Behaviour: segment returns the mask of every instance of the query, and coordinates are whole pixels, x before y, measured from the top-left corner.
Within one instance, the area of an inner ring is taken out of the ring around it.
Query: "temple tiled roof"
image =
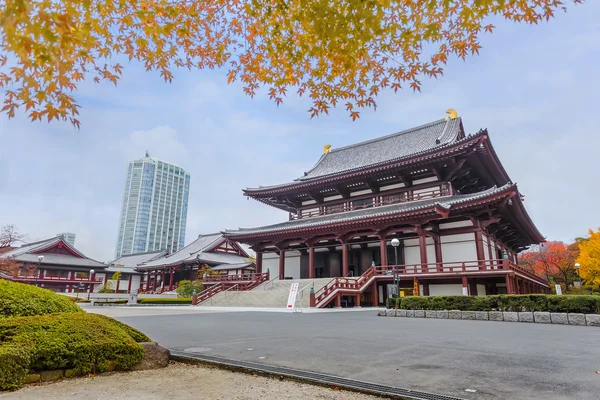
[[[110,263],[111,268],[118,267],[128,269],[132,269],[141,264],[162,258],[163,258],[167,255],[167,251],[156,251],[154,252],[148,252],[128,255],[122,256],[115,260]]]
[[[216,271],[235,270],[240,269],[244,269],[253,266],[253,262],[246,262],[244,263],[228,264],[224,264],[216,265],[215,267],[211,268],[211,270]]]
[[[143,270],[166,266],[170,266],[196,262],[215,264],[225,264],[245,262],[247,258],[234,254],[208,252],[225,239],[222,233],[213,233],[215,234],[200,235],[196,240],[180,250],[164,258],[161,258],[150,261],[136,267],[139,270]]]
[[[346,212],[288,221],[272,225],[254,228],[224,231],[224,235],[235,237],[265,233],[284,231],[303,229],[361,220],[370,218],[390,216],[396,214],[408,213],[426,209],[436,206],[442,209],[450,210],[457,205],[475,200],[482,199],[495,194],[511,190],[512,189],[516,190],[516,185],[512,184],[508,184],[499,188],[495,187],[484,191],[472,194],[456,195],[446,196],[423,200],[400,203]]]
[[[462,135],[461,118],[447,120],[443,119],[413,128],[367,141],[335,149],[321,157],[314,167],[298,180],[306,180],[355,170],[383,163],[390,162],[454,142]]]

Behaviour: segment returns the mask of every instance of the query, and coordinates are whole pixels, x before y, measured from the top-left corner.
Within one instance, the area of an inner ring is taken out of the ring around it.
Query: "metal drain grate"
[[[231,359],[203,354],[191,354],[175,350],[171,350],[171,354],[176,357],[191,359],[213,364],[238,368],[270,374],[297,378],[317,383],[379,395],[402,399],[425,400],[464,400],[466,399],[456,397],[441,395],[384,385],[350,379],[329,375],[319,373],[287,368]]]

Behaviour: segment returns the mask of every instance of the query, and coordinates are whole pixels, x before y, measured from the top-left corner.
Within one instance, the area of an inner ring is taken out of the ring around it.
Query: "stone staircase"
[[[248,291],[223,291],[213,296],[199,305],[206,306],[233,307],[251,307],[282,308],[286,307],[290,289],[292,283],[299,283],[299,291],[296,306],[304,308],[309,307],[311,285],[314,286],[314,291],[316,292],[332,280],[331,278],[322,278],[320,279],[280,280],[275,280],[261,284],[260,286]]]

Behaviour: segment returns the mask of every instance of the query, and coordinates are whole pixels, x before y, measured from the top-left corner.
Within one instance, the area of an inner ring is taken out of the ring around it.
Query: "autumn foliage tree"
[[[578,246],[568,245],[558,241],[550,241],[542,244],[529,251],[522,253],[519,257],[519,265],[544,278],[550,282],[558,284],[564,284],[567,289],[574,280],[576,275],[574,266],[579,253]]]
[[[1,227],[0,230],[0,248],[5,247],[9,247],[19,242],[22,242],[27,239],[27,235],[20,232],[15,225],[8,224]]]
[[[580,264],[580,274],[585,283],[590,284],[597,288],[600,287],[600,227],[597,231],[591,230],[589,231],[590,235],[589,239],[579,241],[578,245],[579,247],[579,256],[576,261]]]
[[[450,57],[465,58],[480,51],[480,36],[495,29],[486,19],[495,15],[519,23],[535,24],[548,20],[568,4],[580,3],[584,0],[179,0],[4,0],[0,5],[0,86],[5,89],[3,111],[13,118],[17,109],[23,106],[32,120],[67,120],[78,126],[78,105],[72,94],[84,79],[117,83],[123,72],[123,58],[142,63],[147,70],[156,70],[167,81],[172,81],[174,68],[226,68],[228,82],[240,81],[246,94],[254,96],[262,86],[274,102],[279,105],[290,89],[310,97],[312,104],[309,110],[311,117],[326,112],[341,102],[354,120],[362,109],[376,106],[375,99],[384,90],[398,90],[405,87],[420,91],[423,77],[440,77]]]

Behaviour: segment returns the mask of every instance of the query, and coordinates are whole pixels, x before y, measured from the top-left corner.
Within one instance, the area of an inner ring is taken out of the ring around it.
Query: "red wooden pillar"
[[[423,296],[430,296],[429,285],[428,283],[423,283]]]
[[[173,288],[174,278],[174,269],[171,269],[170,272],[169,289],[170,292]]]
[[[514,294],[514,290],[512,282],[512,277],[508,274],[506,274],[505,277],[506,286],[507,290],[507,294]]]
[[[520,279],[516,277],[514,278],[515,286],[515,290],[516,294],[521,294],[521,288],[519,280]]]
[[[381,237],[380,238],[380,250],[381,266],[388,266],[387,253],[387,241],[385,237],[385,236]]]
[[[282,280],[284,279],[285,273],[285,251],[281,249],[280,248],[279,261],[279,279]]]
[[[349,271],[348,250],[348,245],[346,242],[342,241],[342,277],[346,277],[348,275]]]
[[[261,272],[262,274],[263,253],[262,252],[256,252],[256,273],[260,274]]]
[[[115,293],[118,293],[119,292],[120,280],[121,279],[118,279],[116,284]]]
[[[335,298],[335,308],[341,308],[341,294],[337,294]]]
[[[372,284],[371,290],[372,304],[373,307],[377,307],[379,304],[378,297],[378,293],[377,282],[375,279]]]
[[[426,268],[428,263],[427,256],[427,252],[426,233],[424,229],[420,228],[418,231],[419,239],[420,259],[422,268]]]
[[[132,279],[133,275],[129,275],[128,286],[127,294],[131,293],[132,281]]]
[[[354,306],[355,308],[359,308],[361,307],[360,302],[360,294],[356,294],[358,295],[355,295]]]
[[[475,231],[475,237],[476,251],[478,263],[478,264],[482,270],[485,266],[485,259],[483,241],[483,233],[481,229],[479,229]]]
[[[441,238],[439,236],[436,238],[434,238],[435,255],[436,259],[436,268],[438,272],[442,272],[443,267],[442,265],[443,261],[442,250],[441,242]]]
[[[462,284],[463,294],[469,295],[469,289],[467,276],[462,276]],[[466,287],[466,292],[465,290]]]
[[[309,261],[309,279],[314,279],[315,277],[316,272],[315,267],[315,250],[314,245],[310,244],[308,249]]]

